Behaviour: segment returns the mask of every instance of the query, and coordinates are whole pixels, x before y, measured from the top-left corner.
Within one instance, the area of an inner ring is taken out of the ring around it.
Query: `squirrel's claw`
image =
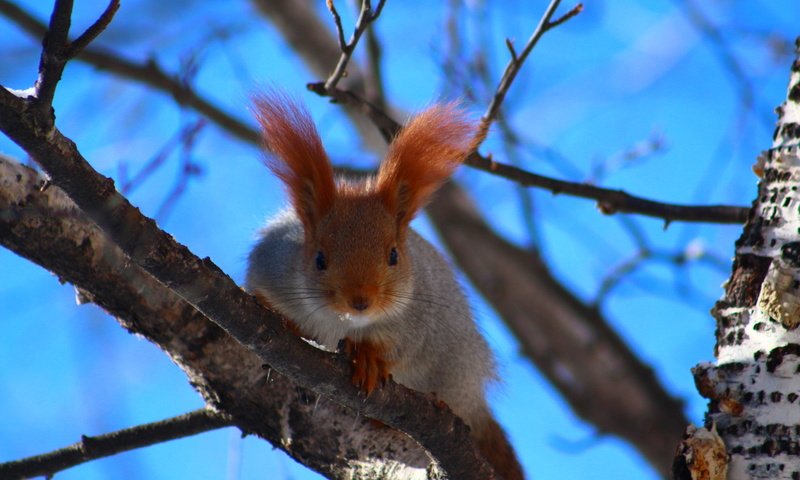
[[[386,349],[382,344],[366,341],[356,342],[346,337],[344,348],[345,352],[351,360],[352,370],[351,380],[354,385],[364,391],[368,397],[379,383],[383,386],[391,376],[389,371],[390,367],[389,362],[385,359]]]

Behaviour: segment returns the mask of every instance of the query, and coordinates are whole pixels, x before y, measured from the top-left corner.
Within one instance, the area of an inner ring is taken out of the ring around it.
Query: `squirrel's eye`
[[[318,251],[315,259],[316,265],[317,270],[321,271],[326,270],[327,266],[326,260],[324,255],[322,251]]]
[[[397,265],[398,261],[398,254],[397,249],[393,247],[391,250],[389,258],[389,263],[387,263],[391,266],[393,266]]]

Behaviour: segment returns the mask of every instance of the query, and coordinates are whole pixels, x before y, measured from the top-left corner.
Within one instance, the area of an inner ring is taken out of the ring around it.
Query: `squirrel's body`
[[[337,180],[315,128],[306,111],[286,98],[275,95],[256,99],[256,113],[263,130],[266,145],[273,155],[267,165],[285,183],[293,207],[271,220],[261,233],[261,238],[249,256],[246,286],[251,292],[284,315],[298,333],[334,351],[342,342],[353,366],[352,381],[368,394],[389,378],[412,389],[435,394],[471,427],[471,432],[481,452],[505,480],[522,480],[522,470],[504,434],[490,413],[485,398],[485,385],[495,377],[493,358],[472,317],[470,308],[449,266],[439,253],[409,226],[410,221],[471,150],[476,127],[453,105],[436,105],[416,117],[395,137],[376,175],[360,181]]]
[[[434,393],[469,424],[488,413],[485,400],[485,383],[494,378],[494,367],[491,352],[477,329],[467,302],[447,263],[431,244],[410,229],[408,233],[405,250],[411,266],[410,282],[403,288],[403,302],[394,317],[390,314],[362,326],[325,307],[319,299],[303,295],[311,280],[305,277],[303,261],[304,239],[302,224],[292,210],[286,210],[270,221],[261,232],[260,239],[250,255],[246,284],[250,291],[263,295],[270,304],[294,323],[303,335],[334,351],[341,340],[348,338],[357,341],[364,339],[377,340],[392,347],[387,351],[387,360],[392,363],[391,375],[395,381],[415,390]]]

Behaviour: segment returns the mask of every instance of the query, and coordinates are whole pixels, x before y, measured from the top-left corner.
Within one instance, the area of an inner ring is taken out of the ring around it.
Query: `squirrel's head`
[[[435,105],[411,119],[393,141],[375,176],[359,182],[334,179],[333,170],[314,125],[305,109],[282,94],[274,93],[257,97],[255,101],[256,115],[262,128],[266,149],[272,153],[266,164],[286,186],[292,205],[303,225],[305,236],[305,275],[308,281],[308,295],[319,295],[321,308],[326,307],[358,328],[381,318],[389,318],[412,300],[413,282],[406,244],[410,221],[471,151],[476,128],[455,104]]]

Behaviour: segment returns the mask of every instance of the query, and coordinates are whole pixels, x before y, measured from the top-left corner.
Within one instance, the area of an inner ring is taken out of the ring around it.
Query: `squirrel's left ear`
[[[429,201],[431,196],[462,162],[474,147],[474,140],[477,128],[475,123],[468,120],[464,111],[460,109],[455,102],[433,106],[411,119],[393,141],[377,174],[376,189],[388,211],[395,215],[400,226],[406,226],[418,211]]]

